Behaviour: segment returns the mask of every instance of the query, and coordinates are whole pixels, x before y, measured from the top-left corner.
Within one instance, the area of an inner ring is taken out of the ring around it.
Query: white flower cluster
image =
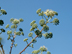
[[[58,15],[58,13],[52,10],[47,9],[44,13],[43,10],[41,13],[41,8],[40,8],[35,12],[40,16],[44,16],[44,14],[47,16],[52,18],[54,15]]]
[[[42,12],[37,15],[41,16],[44,16],[44,12],[42,10]]]
[[[45,23],[45,20],[43,19],[42,18],[39,22],[39,23],[42,27]]]
[[[36,21],[34,20],[30,23],[31,27]]]
[[[14,24],[15,25],[11,25],[11,28],[17,28],[18,26]]]
[[[50,33],[46,33],[42,35],[45,37],[45,39],[52,38],[53,35],[51,31]]]
[[[33,33],[31,32],[27,35],[30,37],[32,37]]]
[[[29,24],[33,27],[29,30],[31,31],[35,31],[33,30],[38,27],[36,23],[35,22],[37,21],[34,20]]]
[[[34,29],[38,27],[36,23],[35,22],[32,26],[33,30]]]
[[[49,17],[53,17],[54,15],[58,15],[58,13],[52,10],[47,9],[44,13],[45,15]]]
[[[35,50],[31,53],[36,54],[37,54],[41,51],[39,50]]]
[[[41,45],[40,50],[43,51],[47,51],[47,47],[46,49],[44,45],[43,48]]]
[[[36,12],[39,16],[43,16],[44,14],[43,10],[41,13],[41,8],[39,8]]]
[[[41,11],[41,8],[39,8],[36,12],[38,15]]]
[[[8,14],[7,13],[4,9],[1,9],[0,12],[1,13],[4,15]],[[1,16],[1,15],[0,14],[0,16]]]
[[[12,34],[12,31],[7,31],[7,34]]]
[[[15,34],[20,36],[21,34],[21,32],[19,31],[15,33]]]
[[[12,18],[11,17],[10,22],[14,24],[13,25],[12,24],[10,29],[12,29],[13,27],[13,29],[17,28],[20,23],[21,22],[25,21],[21,18],[19,20],[17,19]],[[12,30],[11,31],[7,31],[8,36],[7,40],[9,40],[9,38],[12,42],[16,42],[10,38],[13,37],[15,38],[16,36],[15,37],[11,34],[13,33]],[[21,33],[24,37],[23,29],[22,31],[21,27],[18,32],[14,31],[15,35],[19,35],[20,37]],[[7,24],[5,28],[9,28],[9,24]],[[18,44],[14,44],[15,48],[17,45]],[[18,24],[18,25],[17,26],[17,24]],[[11,44],[12,44],[12,43],[11,42]]]
[[[12,23],[14,24],[18,24],[20,21],[18,19],[14,19]]]
[[[47,50],[48,49],[44,46],[43,47],[41,46],[39,50],[36,50],[32,51],[32,54],[39,54],[37,53],[43,54],[39,52],[44,52],[45,50],[45,53],[47,51],[47,53],[48,54],[52,54],[48,51]]]
[[[11,22],[15,25],[11,25],[11,28],[17,28],[18,27],[17,24],[19,24],[19,23],[24,21],[21,17],[18,21],[18,19],[11,18],[10,21]],[[7,24],[5,28],[9,28],[9,24]]]
[[[14,24],[19,24],[19,23],[24,21],[21,17],[18,21],[18,19],[11,18],[10,21],[11,22]]]

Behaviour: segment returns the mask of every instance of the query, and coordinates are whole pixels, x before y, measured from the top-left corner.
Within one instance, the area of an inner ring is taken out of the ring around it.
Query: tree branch
[[[21,54],[24,50],[25,52],[25,49],[33,42],[31,41],[23,50],[18,54]],[[34,38],[36,39],[38,36],[38,35]],[[52,19],[50,17],[50,19],[48,21]],[[43,29],[44,28],[42,28],[41,33]],[[47,22],[46,23],[47,25]]]

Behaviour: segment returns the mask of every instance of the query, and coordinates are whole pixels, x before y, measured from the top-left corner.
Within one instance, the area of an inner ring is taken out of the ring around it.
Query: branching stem
[[[15,36],[15,32],[14,34],[14,35],[12,43],[9,54],[11,54],[12,49],[14,42]],[[16,25],[15,27],[15,31],[16,31]]]
[[[21,54],[24,50],[25,52],[25,49],[33,42],[31,41],[23,50],[18,54]],[[35,39],[39,36],[37,35],[36,35]],[[50,18],[48,21],[50,21],[52,19]],[[42,31],[44,28],[44,26],[41,31],[42,33]],[[46,23],[47,25],[47,22]]]

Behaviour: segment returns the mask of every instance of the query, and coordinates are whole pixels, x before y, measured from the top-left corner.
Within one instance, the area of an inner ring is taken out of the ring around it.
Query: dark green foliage
[[[58,13],[54,14],[58,16]]]
[[[42,33],[38,35],[38,38],[41,38],[42,37]]]
[[[39,23],[42,27],[45,23],[45,20],[43,19],[42,18],[39,22]]]
[[[0,30],[3,32],[5,32],[5,31],[2,27]]]
[[[37,35],[41,34],[42,33],[38,30],[36,30],[35,33]]]
[[[3,20],[0,20],[0,24],[2,27],[4,23]]]
[[[23,32],[23,29],[21,28],[19,28],[19,31]]]
[[[50,31],[49,36],[49,38],[52,38],[53,35]]]
[[[60,22],[59,21],[57,18],[54,18],[53,22],[55,25],[59,25]]]
[[[0,9],[1,11],[1,6]]]
[[[52,38],[53,34],[51,32],[49,33],[45,33],[45,39]]]
[[[32,39],[32,43],[36,43],[38,41],[35,39],[36,38]]]
[[[3,15],[6,15],[7,13],[8,12],[3,12]]]
[[[44,27],[43,31],[47,32],[49,29],[50,28],[46,25],[42,26]]]
[[[21,33],[24,37],[24,33],[22,32]]]

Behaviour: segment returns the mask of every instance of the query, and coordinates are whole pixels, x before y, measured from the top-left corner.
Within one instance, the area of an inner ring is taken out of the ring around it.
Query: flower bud
[[[14,44],[16,48],[17,45],[18,44]]]
[[[8,28],[9,26],[9,24],[7,24],[5,28]]]
[[[48,50],[47,53],[47,54],[51,54]]]
[[[32,37],[33,33],[31,32],[27,35],[30,37]]]
[[[41,12],[41,8],[37,10],[36,13],[39,14]]]
[[[44,14],[43,10],[42,12],[37,15],[42,16],[44,15]]]
[[[34,29],[38,27],[36,23],[35,22],[32,26],[33,29],[34,27]]]
[[[46,25],[43,25],[43,29],[44,27],[43,31],[47,32],[49,29],[50,28]]]
[[[21,22],[25,21],[21,18],[18,20]]]
[[[34,28],[31,28],[30,31],[34,31]]]
[[[42,27],[45,23],[45,20],[43,19],[42,18],[39,22],[39,23]]]
[[[30,23],[31,27],[36,21],[34,20]]]
[[[12,23],[14,24],[18,24],[20,21],[18,19],[14,19]]]
[[[52,22],[56,25],[59,25],[60,22],[59,21],[57,18],[54,18]]]
[[[12,18],[11,17],[10,22],[13,22],[14,18]]]
[[[29,39],[27,38],[26,38],[22,41],[27,41]]]

